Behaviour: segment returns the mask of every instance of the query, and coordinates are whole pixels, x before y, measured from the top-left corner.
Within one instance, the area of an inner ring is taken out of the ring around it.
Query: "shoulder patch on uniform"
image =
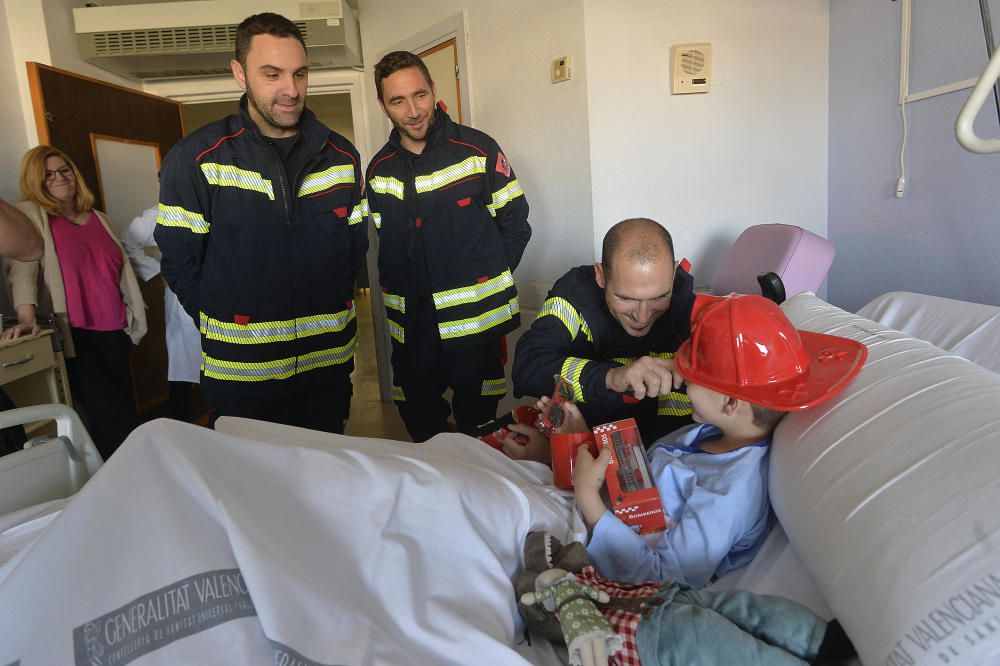
[[[502,174],[506,177],[510,177],[511,169],[509,162],[503,153],[499,151],[495,171]]]

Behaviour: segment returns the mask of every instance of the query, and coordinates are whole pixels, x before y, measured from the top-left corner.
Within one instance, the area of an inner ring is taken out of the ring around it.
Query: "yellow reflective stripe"
[[[401,200],[404,198],[403,192],[404,188],[403,182],[395,178],[382,176],[375,176],[369,182],[369,186],[372,191],[381,194],[389,194]]]
[[[553,316],[560,320],[568,330],[571,340],[576,338],[578,332],[583,332],[588,341],[593,342],[593,338],[589,326],[573,305],[561,297],[549,297],[543,304],[538,314],[538,320],[544,316]]]
[[[210,229],[210,225],[200,213],[189,211],[179,206],[168,206],[161,203],[158,206],[158,216],[156,221],[158,225],[169,227],[178,227],[187,229],[195,233],[202,234],[208,233]]]
[[[468,303],[476,302],[514,286],[514,280],[509,270],[506,270],[498,276],[484,282],[464,287],[433,293],[436,310]]]
[[[583,388],[580,380],[583,370],[590,361],[586,359],[574,357],[567,357],[563,363],[560,372],[560,376],[564,378],[569,382],[573,392],[573,396],[572,401],[580,403],[585,402],[583,392]]]
[[[497,211],[504,207],[509,202],[519,196],[525,195],[517,178],[492,194],[492,202],[486,206],[491,216],[495,216]]]
[[[271,380],[281,380],[319,368],[346,363],[353,358],[356,345],[356,336],[349,343],[343,346],[309,353],[301,356],[262,362],[236,362],[213,358],[202,352],[202,369],[206,377],[224,381],[236,381],[251,382]]]
[[[321,314],[281,321],[250,322],[245,325],[213,319],[204,313],[200,313],[200,330],[206,339],[235,344],[255,344],[275,342],[283,342],[328,333],[335,333],[344,330],[350,321],[356,317],[356,312],[352,303],[351,309],[331,314]]]
[[[519,313],[519,306],[516,296],[509,303],[474,317],[452,321],[439,323],[439,333],[442,340],[456,338],[483,332],[510,320]]]
[[[506,394],[506,382],[504,377],[494,379],[487,379],[482,382],[481,395],[486,396],[493,396],[497,395],[502,396]]]
[[[353,165],[337,165],[319,172],[312,173],[305,176],[297,196],[301,197],[324,191],[340,184],[351,184],[356,183]]]
[[[392,391],[392,397],[393,401],[402,402],[406,400],[404,392],[402,388],[393,384],[391,391]]]
[[[298,363],[297,374],[301,374],[319,368],[342,364],[349,361],[354,357],[357,341],[356,335],[344,346],[311,352],[298,357]]]
[[[403,327],[398,323],[390,319],[386,319],[389,332],[392,338],[401,344],[405,343],[405,332]]]
[[[357,224],[363,221],[364,217],[369,215],[367,198],[363,198],[353,209],[348,219],[348,224],[351,225]]]
[[[675,354],[674,352],[650,352],[645,356],[668,360],[674,358]],[[617,358],[609,359],[622,365],[627,365],[636,361],[640,357],[619,357]]]
[[[462,161],[430,174],[416,177],[414,182],[416,193],[424,193],[438,189],[472,175],[486,172],[486,156],[472,156]]]
[[[692,410],[690,398],[686,394],[671,391],[667,394],[658,396],[657,414],[661,416],[686,416],[691,414]]]
[[[392,309],[401,313],[405,313],[406,309],[406,298],[403,296],[384,292],[382,296],[384,305],[388,308]]]
[[[376,229],[381,229],[381,213],[371,213],[371,217]]]
[[[234,166],[215,163],[202,163],[200,167],[208,183],[214,185],[237,188],[261,193],[267,195],[270,200],[274,200],[273,188],[270,180],[264,179],[260,173],[238,168]]]

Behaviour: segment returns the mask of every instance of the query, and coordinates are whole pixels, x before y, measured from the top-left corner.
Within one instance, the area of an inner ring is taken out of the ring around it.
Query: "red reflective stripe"
[[[371,174],[374,173],[375,168],[383,161],[388,159],[396,155],[398,151],[393,151],[393,152],[380,159],[371,165],[368,174],[368,179],[371,180]]]
[[[203,156],[219,147],[222,142],[228,139],[234,138],[239,136],[246,131],[246,128],[242,128],[236,133],[232,135],[221,137],[218,142],[210,148],[204,151],[196,157],[196,162],[200,160]]]
[[[337,151],[349,157],[354,165],[357,166],[357,164],[352,154],[341,149],[334,145],[331,141],[327,140],[327,144],[332,148]]]
[[[458,141],[450,138],[449,141],[456,144],[466,146],[472,148],[480,153],[484,156],[487,154],[483,150],[474,145]]]

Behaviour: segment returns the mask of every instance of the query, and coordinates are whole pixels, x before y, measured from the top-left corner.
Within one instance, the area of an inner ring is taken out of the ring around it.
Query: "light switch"
[[[552,61],[552,83],[556,83],[570,80],[571,76],[571,56],[563,56]]]

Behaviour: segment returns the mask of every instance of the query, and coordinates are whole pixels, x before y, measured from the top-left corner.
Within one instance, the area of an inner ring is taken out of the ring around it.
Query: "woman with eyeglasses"
[[[19,323],[2,333],[5,340],[38,332],[36,313],[52,314],[62,337],[66,365],[75,407],[83,415],[102,457],[107,460],[137,423],[129,366],[130,349],[146,332],[145,307],[136,278],[120,242],[105,215],[93,208],[94,198],[70,157],[58,148],[42,145],[27,152],[21,162],[19,184],[24,201],[17,204],[42,234],[44,248],[41,260],[26,262],[6,260],[6,279]]]

